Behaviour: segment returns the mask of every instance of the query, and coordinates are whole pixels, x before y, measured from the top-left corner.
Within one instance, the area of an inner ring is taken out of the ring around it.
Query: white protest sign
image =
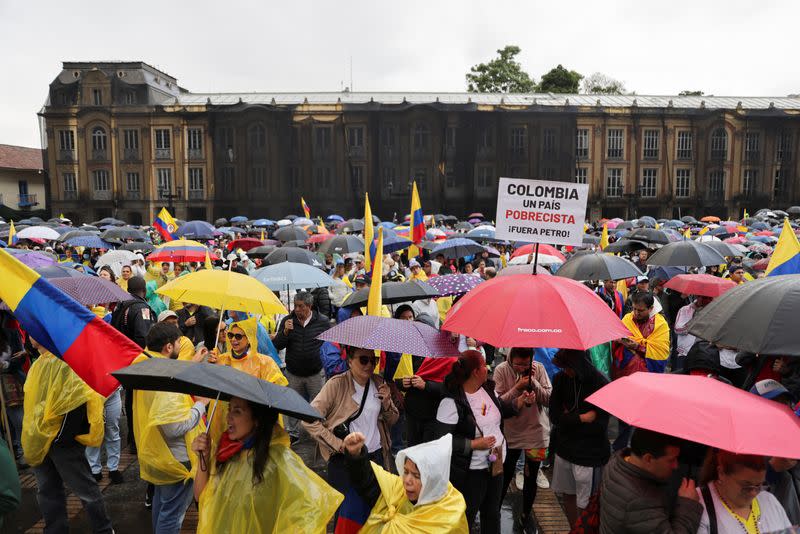
[[[496,221],[496,238],[505,240],[578,246],[582,244],[586,208],[588,197],[588,184],[583,184],[500,177],[499,182]]]

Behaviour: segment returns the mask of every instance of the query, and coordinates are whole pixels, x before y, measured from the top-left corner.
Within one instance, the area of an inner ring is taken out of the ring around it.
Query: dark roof
[[[6,169],[25,170],[32,170],[39,171],[43,170],[43,153],[42,149],[24,147],[12,145],[0,144],[0,168]]]

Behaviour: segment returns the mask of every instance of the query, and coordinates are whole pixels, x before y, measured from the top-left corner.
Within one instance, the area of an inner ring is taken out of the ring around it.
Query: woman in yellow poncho
[[[348,434],[344,441],[348,470],[354,487],[367,504],[372,506],[369,516],[360,533],[409,534],[420,532],[453,533],[467,533],[466,506],[463,496],[449,481],[450,457],[452,453],[452,436],[448,434],[437,440],[417,445],[400,451],[397,456],[396,465],[401,477],[388,472],[376,464],[369,462],[364,446],[365,436],[359,432]]]
[[[213,446],[208,436],[203,434],[195,439],[191,449],[204,457],[208,470],[198,469],[193,490],[199,502],[198,534],[246,533],[250,534],[283,533],[324,533],[327,524],[343,499],[342,495],[331,488],[298,457],[289,447],[288,435],[277,425],[278,414],[275,410],[237,398],[232,398],[226,419],[227,429],[222,435],[218,445]]]

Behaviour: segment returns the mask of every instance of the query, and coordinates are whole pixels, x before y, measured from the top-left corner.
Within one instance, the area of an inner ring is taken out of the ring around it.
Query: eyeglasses
[[[228,332],[226,335],[229,340],[235,339],[239,341],[246,337],[244,334]]]
[[[371,364],[375,366],[378,366],[380,362],[380,357],[373,357],[362,355],[358,359],[362,366],[367,366]]]

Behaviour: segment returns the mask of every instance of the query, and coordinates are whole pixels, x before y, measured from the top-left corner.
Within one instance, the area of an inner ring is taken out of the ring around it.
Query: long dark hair
[[[218,333],[219,317],[215,315],[204,318],[202,325],[203,330],[204,346],[209,352],[216,348],[218,343]]]
[[[450,372],[444,379],[444,384],[445,390],[453,395],[463,388],[463,384],[468,380],[471,375],[484,361],[483,356],[479,351],[473,350],[467,350],[462,353],[454,363]]]
[[[247,401],[251,409],[253,418],[256,422],[253,435],[254,443],[251,450],[253,455],[253,470],[252,481],[254,486],[263,482],[265,470],[269,455],[269,449],[272,437],[274,427],[278,419],[278,411],[259,404],[255,404]],[[228,462],[226,462],[218,465],[218,474],[222,474]]]

